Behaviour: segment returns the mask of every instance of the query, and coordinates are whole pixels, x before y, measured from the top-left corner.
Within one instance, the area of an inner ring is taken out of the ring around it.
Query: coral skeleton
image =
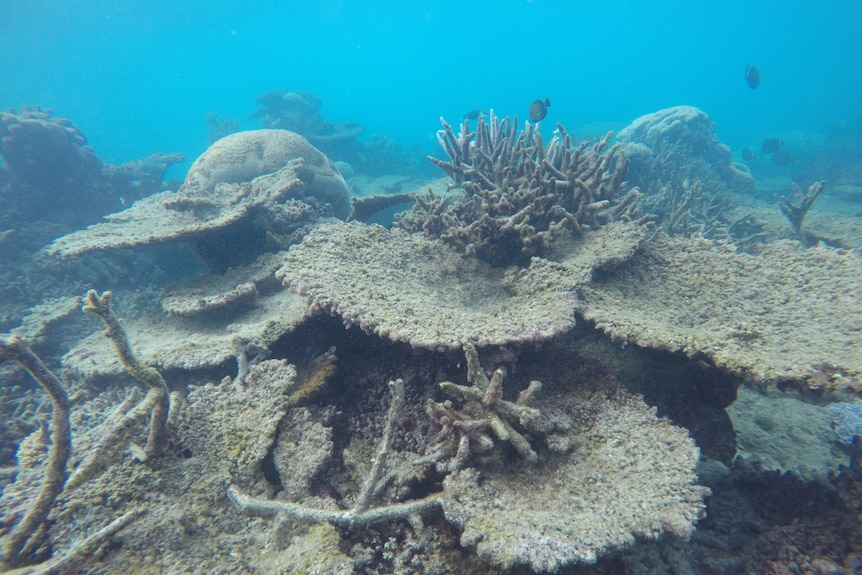
[[[3,537],[0,561],[0,571],[12,574],[53,574],[70,573],[96,551],[104,541],[132,523],[143,511],[133,511],[118,517],[104,527],[73,545],[65,552],[45,562],[35,565],[41,555],[46,534],[44,524],[58,497],[67,486],[67,465],[72,451],[69,398],[61,382],[21,338],[15,335],[0,335],[0,362],[8,360],[16,362],[27,371],[48,393],[53,404],[50,445],[41,488],[24,515]],[[8,566],[18,568],[7,570]]]
[[[89,451],[69,479],[68,488],[75,489],[91,479],[103,470],[107,463],[111,450],[127,436],[130,429],[149,414],[150,418],[148,440],[144,448],[133,447],[136,458],[142,461],[161,455],[167,439],[167,422],[169,410],[169,397],[166,383],[158,371],[140,361],[133,351],[123,328],[113,312],[110,305],[112,294],[109,290],[100,295],[94,290],[90,290],[85,297],[85,303],[81,310],[99,316],[106,325],[105,336],[111,340],[122,364],[130,375],[150,388],[147,394],[136,406],[119,418],[103,436],[99,443]]]
[[[374,458],[372,467],[353,506],[348,510],[329,510],[310,507],[297,503],[256,498],[244,493],[235,485],[230,485],[227,496],[245,512],[255,516],[276,518],[277,522],[288,520],[306,523],[329,523],[335,526],[344,528],[361,527],[380,522],[410,519],[426,511],[440,506],[440,500],[433,495],[421,499],[375,507],[371,505],[374,499],[385,485],[384,474],[387,458],[391,451],[393,429],[401,413],[404,397],[404,382],[400,379],[389,383],[392,400],[387,414],[385,431]]]
[[[541,382],[534,380],[522,391],[514,402],[503,399],[503,382],[506,371],[497,368],[489,380],[479,362],[478,354],[474,346],[467,344],[464,348],[467,364],[469,386],[459,385],[449,381],[440,382],[440,386],[447,394],[463,402],[462,407],[456,408],[450,400],[440,403],[429,400],[426,409],[427,414],[443,427],[438,436],[439,449],[428,459],[419,462],[436,461],[451,455],[449,461],[437,466],[448,471],[463,468],[473,452],[486,451],[494,447],[494,438],[509,443],[526,461],[535,462],[538,458],[529,441],[515,426],[539,434],[548,433],[549,425],[537,408],[529,407],[541,387]],[[451,441],[457,435],[457,448],[453,452]]]
[[[491,111],[489,123],[480,117],[475,131],[470,130],[469,122],[465,120],[457,137],[448,122],[441,118],[443,129],[438,132],[438,141],[448,156],[448,161],[428,157],[436,165],[445,171],[465,193],[464,198],[450,205],[450,198],[418,198],[412,214],[401,218],[401,226],[410,231],[423,231],[431,237],[439,237],[460,251],[497,265],[522,262],[543,252],[562,231],[578,236],[583,231],[597,228],[617,220],[636,220],[640,218],[636,200],[639,195],[637,187],[625,191],[626,159],[616,156],[617,144],[608,148],[611,132],[592,146],[586,141],[575,147],[564,127],[558,124],[551,141],[545,147],[538,127],[529,123],[519,132],[517,117],[500,119]]]
[[[787,196],[774,195],[775,199],[778,204],[781,211],[787,218],[793,226],[795,235],[799,238],[804,238],[802,227],[803,219],[815,201],[826,187],[827,182],[823,180],[811,184],[804,195],[798,185],[794,181],[793,186],[793,192]],[[795,200],[799,204],[794,204]]]
[[[6,560],[14,565],[26,561],[27,557],[35,553],[42,542],[40,537],[34,537],[40,530],[56,499],[63,490],[67,477],[67,465],[71,452],[71,434],[69,414],[70,405],[67,394],[61,382],[44,364],[23,340],[16,336],[2,335],[0,339],[0,361],[9,360],[17,362],[43,387],[50,397],[53,404],[51,427],[52,437],[40,492],[24,516],[3,540],[3,554]]]

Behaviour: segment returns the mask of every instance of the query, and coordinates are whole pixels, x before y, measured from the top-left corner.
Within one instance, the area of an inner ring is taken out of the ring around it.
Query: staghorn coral
[[[61,382],[32,351],[28,345],[17,336],[0,335],[0,362],[9,360],[18,363],[41,385],[50,398],[53,406],[51,424],[51,440],[40,491],[25,513],[5,535],[3,543],[1,569],[4,563],[12,565],[31,563],[43,541],[42,523],[45,522],[56,499],[63,490],[68,476],[67,465],[72,449],[69,411],[70,407],[68,396]]]
[[[382,506],[372,506],[373,501],[382,487],[381,482],[391,448],[393,429],[400,415],[404,396],[404,385],[401,379],[389,383],[392,399],[386,421],[384,435],[380,442],[369,473],[352,507],[348,510],[332,510],[312,507],[287,501],[267,500],[252,497],[244,493],[235,485],[231,485],[228,491],[229,498],[247,513],[258,516],[276,518],[280,516],[296,521],[310,523],[327,523],[345,528],[354,528],[381,522],[406,519],[438,507],[441,502],[433,496],[401,503],[394,503]]]
[[[814,202],[826,187],[827,181],[819,181],[810,185],[804,195],[798,185],[794,181],[792,184],[793,188],[793,192],[787,196],[774,195],[775,200],[781,211],[787,218],[793,227],[795,237],[802,240],[807,240],[806,235],[802,230],[802,222]],[[799,205],[793,203],[795,199]]]
[[[164,379],[156,369],[140,361],[132,349],[125,331],[111,308],[112,292],[108,291],[99,294],[94,290],[89,290],[85,297],[82,311],[98,316],[105,325],[106,329],[103,335],[111,341],[122,365],[132,377],[149,388],[148,394],[134,411],[146,413],[151,411],[149,433],[146,445],[142,451],[146,458],[161,456],[167,434],[167,421],[169,406],[169,399],[167,385]]]
[[[553,427],[547,418],[543,418],[539,410],[531,406],[534,398],[541,388],[541,382],[534,380],[522,391],[514,402],[503,399],[503,382],[505,370],[498,368],[489,380],[480,364],[478,354],[474,346],[467,344],[464,348],[470,386],[459,385],[449,381],[440,382],[440,387],[448,395],[463,402],[459,409],[448,400],[442,403],[429,399],[425,412],[442,427],[438,438],[444,442],[433,459],[443,456],[451,456],[448,463],[437,465],[438,469],[453,470],[464,467],[472,452],[492,449],[495,439],[507,442],[527,461],[534,462],[539,458],[529,441],[516,427],[523,429],[527,432],[542,435],[548,433]]]
[[[438,140],[448,156],[448,161],[430,158],[433,163],[445,171],[464,192],[464,197],[450,205],[448,198],[418,198],[411,214],[400,219],[399,226],[411,232],[423,231],[432,238],[439,237],[459,251],[497,265],[527,262],[532,255],[544,254],[557,237],[569,234],[579,235],[586,230],[594,230],[613,221],[639,219],[636,203],[637,189],[626,190],[624,180],[628,164],[627,160],[616,156],[618,145],[607,148],[611,133],[590,147],[587,141],[575,147],[562,125],[558,125],[553,137],[545,148],[537,126],[527,123],[524,131],[517,131],[518,118],[499,120],[491,110],[489,125],[480,117],[475,133],[471,131],[466,119],[457,138],[449,124],[441,118],[443,129],[438,132]]]
[[[134,510],[121,514],[101,528],[83,537],[78,536],[66,549],[43,562],[48,533],[45,524],[60,495],[73,488],[71,481],[67,482],[68,472],[67,465],[72,452],[70,421],[70,402],[61,382],[19,337],[2,335],[0,339],[0,362],[8,360],[17,362],[43,387],[50,397],[53,405],[50,442],[43,427],[22,442],[18,455],[20,469],[15,483],[5,489],[0,497],[4,511],[2,519],[3,545],[0,557],[0,571],[16,575],[40,573],[48,574],[73,572],[99,550],[106,540],[129,525],[143,514],[144,510]],[[32,500],[27,499],[28,481],[41,472],[41,488]],[[26,507],[19,517],[11,517],[23,503]],[[47,449],[47,461],[44,454]]]

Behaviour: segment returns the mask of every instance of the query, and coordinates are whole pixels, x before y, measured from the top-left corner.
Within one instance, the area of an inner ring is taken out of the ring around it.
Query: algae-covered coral
[[[856,350],[859,262],[855,253],[782,241],[740,253],[732,245],[696,237],[666,237],[640,215],[637,192],[624,179],[627,159],[609,138],[575,146],[562,127],[546,147],[537,128],[493,117],[471,133],[466,122],[459,137],[445,125],[440,140],[450,159],[436,162],[465,194],[423,199],[395,228],[327,220],[327,214],[343,217],[346,196],[325,157],[314,160],[315,180],[302,178],[308,162],[288,159],[275,149],[247,147],[250,142],[278,143],[283,134],[234,134],[197,161],[183,188],[139,202],[168,218],[174,232],[155,237],[135,207],[104,225],[58,239],[54,258],[64,261],[93,249],[188,240],[211,271],[175,286],[153,276],[117,314],[144,370],[159,369],[171,394],[170,411],[155,435],[141,418],[119,427],[138,398],[112,348],[91,324],[71,325],[65,312],[50,316],[37,308],[19,334],[63,333],[62,345],[45,346],[70,389],[74,472],[87,467],[87,453],[98,453],[99,467],[59,495],[38,524],[43,547],[14,562],[73,561],[87,574],[142,570],[235,573],[530,573],[608,572],[653,552],[678,566],[733,547],[715,520],[701,523],[710,486],[719,499],[742,471],[725,467],[738,443],[725,408],[744,381],[797,383],[822,394],[857,392],[861,361]],[[18,473],[1,497],[30,503],[49,441],[46,430],[38,426],[22,443]],[[682,413],[678,396],[720,394],[710,420],[693,433],[698,443],[726,441],[731,452],[718,461],[703,457],[684,427],[703,412]],[[682,127],[679,110],[651,126],[665,136]],[[7,540],[23,514],[4,514],[0,536]],[[100,553],[67,554],[63,551],[110,540]],[[660,362],[673,385],[643,368]],[[154,443],[130,458],[120,444],[143,444]],[[122,441],[102,442],[97,438],[118,427]],[[589,351],[588,336],[603,342],[602,352]],[[238,252],[230,258],[210,258],[219,248]],[[258,241],[234,243],[252,228]],[[622,361],[611,339],[628,346]],[[314,184],[334,184],[319,195]],[[182,211],[179,223],[165,214]]]
[[[450,125],[441,118],[443,129],[438,132],[438,140],[450,159],[446,160],[430,159],[452,178],[456,186],[463,188],[465,195],[450,205],[450,198],[419,198],[411,214],[401,220],[400,225],[410,231],[422,231],[431,237],[438,237],[462,252],[497,265],[528,262],[530,256],[544,253],[557,237],[565,233],[577,235],[584,230],[594,230],[612,221],[638,219],[637,189],[626,186],[627,159],[617,156],[618,145],[609,146],[610,133],[592,145],[586,140],[576,147],[561,124],[548,144],[544,146],[539,129],[529,123],[520,131],[517,117],[500,119],[491,111],[489,123],[480,117],[475,131],[470,130],[469,122],[465,120],[457,137]]]

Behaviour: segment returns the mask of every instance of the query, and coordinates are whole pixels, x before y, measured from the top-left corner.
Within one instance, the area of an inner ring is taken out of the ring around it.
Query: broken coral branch
[[[781,211],[787,218],[792,225],[796,236],[800,239],[806,238],[802,231],[802,224],[805,216],[814,202],[819,196],[825,188],[828,183],[824,180],[812,184],[808,187],[807,192],[803,195],[801,189],[796,183],[792,183],[793,188],[793,192],[787,196],[774,195],[775,199],[778,204]],[[795,200],[799,204],[794,204]]]
[[[261,517],[286,517],[293,520],[306,523],[329,523],[335,526],[347,528],[364,526],[383,521],[391,521],[410,518],[415,515],[440,506],[438,497],[431,496],[416,500],[376,507],[371,506],[372,501],[381,488],[381,480],[384,476],[383,472],[391,448],[392,432],[400,414],[404,396],[404,385],[402,379],[389,382],[392,399],[386,421],[386,428],[373,462],[371,472],[365,481],[353,507],[348,510],[329,510],[314,508],[293,502],[261,499],[242,493],[236,485],[229,486],[228,495],[231,500],[247,513]]]
[[[58,496],[62,493],[67,477],[67,465],[71,452],[71,434],[69,414],[70,408],[68,396],[60,381],[44,364],[25,342],[15,335],[1,335],[0,340],[0,361],[9,360],[16,362],[27,371],[43,387],[50,397],[53,404],[51,427],[52,433],[47,462],[41,487],[39,493],[20,522],[13,528],[3,543],[3,552],[5,561],[13,565],[26,563],[28,558],[33,556],[41,544],[41,537],[32,537],[39,532],[44,533],[41,528]]]

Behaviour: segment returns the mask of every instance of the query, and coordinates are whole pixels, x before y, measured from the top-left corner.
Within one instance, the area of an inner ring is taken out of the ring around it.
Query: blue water
[[[595,131],[595,126],[622,127],[640,115],[678,104],[699,106],[717,122],[719,139],[737,149],[777,131],[862,131],[862,3],[857,0],[713,2],[594,2],[550,0],[465,2],[274,1],[60,0],[2,0],[0,7],[0,109],[38,104],[72,120],[86,135],[100,157],[115,164],[159,152],[181,152],[192,159],[208,147],[207,111],[239,118],[247,129],[260,126],[245,117],[256,108],[254,96],[273,88],[313,91],[323,102],[322,115],[326,120],[360,122],[370,134],[387,134],[405,145],[415,142],[435,152],[439,115],[456,122],[468,110],[493,107],[499,114],[524,116],[534,98],[551,98],[550,122],[561,122],[572,130]],[[748,64],[757,64],[764,78],[757,91],[749,88],[743,75]]]

